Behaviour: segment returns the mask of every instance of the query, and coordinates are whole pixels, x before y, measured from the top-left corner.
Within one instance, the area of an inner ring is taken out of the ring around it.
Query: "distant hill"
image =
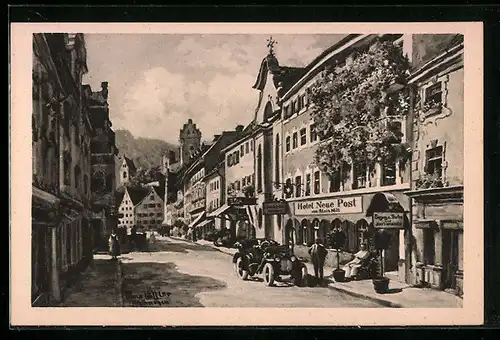
[[[115,141],[116,145],[119,150],[119,156],[123,157],[124,155],[133,160],[136,167],[149,168],[161,165],[162,158],[162,154],[169,151],[175,152],[176,161],[179,157],[178,146],[158,139],[147,138],[139,137],[135,138],[128,130],[123,129],[115,131]]]

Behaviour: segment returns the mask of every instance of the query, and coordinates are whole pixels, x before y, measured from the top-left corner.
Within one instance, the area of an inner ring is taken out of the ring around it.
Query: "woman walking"
[[[115,260],[118,258],[116,257],[120,255],[120,245],[118,237],[114,230],[113,230],[110,236],[108,241],[109,243],[109,252],[113,260]]]

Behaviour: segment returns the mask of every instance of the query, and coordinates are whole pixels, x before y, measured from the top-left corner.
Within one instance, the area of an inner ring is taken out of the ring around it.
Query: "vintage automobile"
[[[307,268],[304,263],[294,255],[288,246],[282,245],[275,241],[266,239],[256,239],[254,240],[246,240],[237,242],[234,246],[238,248],[238,252],[234,255],[233,260],[237,276],[242,280],[246,280],[250,277],[259,274],[263,274],[264,283],[268,286],[272,286],[275,281],[281,281],[283,276],[289,276],[297,286],[304,286],[308,277]]]

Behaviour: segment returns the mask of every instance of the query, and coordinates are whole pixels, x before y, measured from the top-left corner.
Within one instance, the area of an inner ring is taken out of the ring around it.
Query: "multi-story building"
[[[204,222],[206,218],[206,186],[207,182],[204,180],[206,175],[218,167],[225,155],[220,153],[226,146],[232,143],[239,138],[243,130],[243,126],[237,126],[234,131],[224,131],[219,135],[215,136],[210,145],[202,145],[198,154],[194,154],[195,161],[188,167],[183,176],[184,188],[184,202],[185,214],[190,228],[195,228],[197,224]]]
[[[437,289],[453,289],[459,294],[463,294],[463,181],[464,159],[464,101],[463,36],[449,34],[413,35],[412,71],[409,82],[414,92],[415,99],[413,115],[413,150],[411,182],[411,191],[406,193],[413,201],[412,212],[413,268],[412,283],[427,283]]]
[[[123,229],[129,235],[134,224],[139,229],[155,229],[161,226],[164,219],[164,190],[162,186],[147,186],[139,188],[126,187],[118,209],[121,216],[118,227]]]
[[[368,230],[372,224],[371,207],[376,206],[383,210],[391,204],[402,212],[410,212],[409,198],[403,193],[410,188],[410,173],[408,164],[397,161],[385,162],[379,161],[372,167],[368,167],[364,164],[351,164],[342,175],[332,177],[323,172],[315,161],[315,154],[320,141],[311,112],[310,90],[324,74],[323,69],[329,65],[341,65],[352,60],[353,53],[372,45],[380,35],[361,35],[353,34],[345,37],[336,44],[326,50],[306,67],[303,75],[287,90],[280,97],[282,112],[281,129],[277,127],[275,135],[281,130],[282,152],[282,179],[291,190],[283,194],[289,203],[289,212],[285,219],[285,242],[293,241],[299,254],[317,238],[325,241],[328,233],[335,228],[342,228],[348,237],[345,251],[356,252],[361,242],[368,242]],[[404,233],[401,225],[401,230],[395,229],[389,231],[392,235],[392,244],[385,254],[385,267],[387,271],[400,271],[403,276],[408,274],[405,270],[405,263],[399,260],[405,258]],[[390,125],[397,124],[404,145],[411,137],[408,133],[411,129],[411,119],[404,115],[392,116],[392,112],[384,112],[380,119]],[[384,39],[391,40],[396,44],[409,43],[400,35],[385,35]]]
[[[220,230],[225,227],[224,217],[218,218],[211,215],[224,205],[225,190],[224,179],[225,178],[224,171],[225,168],[223,159],[211,172],[207,173],[203,180],[205,182],[206,194],[206,211],[207,219],[198,225],[198,228],[201,229],[201,234],[204,235],[213,230]]]
[[[101,91],[93,92],[89,85],[85,85],[83,89],[83,97],[89,114],[93,129],[90,149],[91,151],[92,174],[91,178],[92,208],[93,212],[92,221],[92,236],[94,248],[101,248],[107,246],[107,238],[113,228],[117,226],[117,215],[115,198],[116,190],[116,175],[115,160],[118,154],[118,150],[115,144],[115,136],[109,116],[109,110],[107,101],[108,93],[108,83],[104,81],[101,85]]]
[[[82,88],[82,76],[87,72],[85,40],[83,34],[33,34],[33,72],[32,157],[33,167],[32,200],[32,302],[34,306],[56,303],[60,300],[66,282],[93,257],[89,226],[91,194],[90,186],[91,158],[90,148],[92,129],[88,113],[81,100]]]

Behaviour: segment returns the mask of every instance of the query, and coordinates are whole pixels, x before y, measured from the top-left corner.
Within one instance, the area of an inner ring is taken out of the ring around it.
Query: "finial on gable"
[[[271,35],[269,39],[267,39],[267,46],[269,50],[269,54],[274,56],[274,45],[278,43],[278,42],[273,39]]]

